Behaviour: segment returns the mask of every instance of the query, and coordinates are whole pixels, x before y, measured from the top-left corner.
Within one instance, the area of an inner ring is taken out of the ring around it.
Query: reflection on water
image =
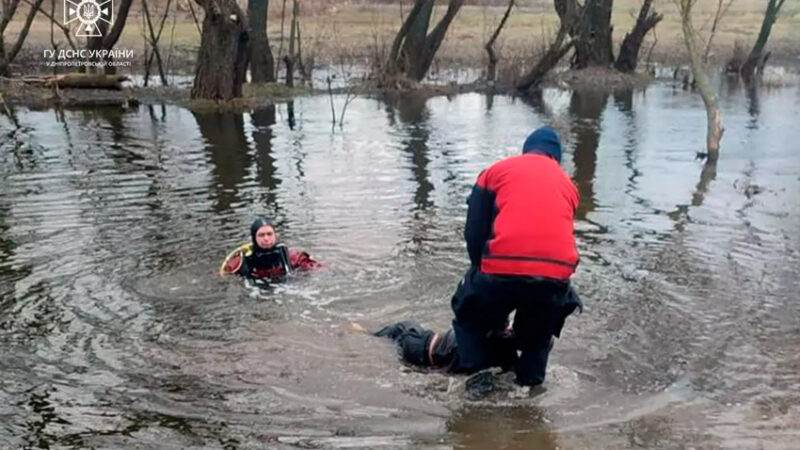
[[[577,219],[585,219],[590,212],[596,207],[593,189],[595,179],[597,152],[600,136],[602,113],[605,109],[609,94],[589,91],[576,91],[572,93],[569,109],[569,113],[575,122],[574,130],[575,138],[575,145],[573,153],[574,172],[573,177],[580,194],[581,201],[576,214]]]
[[[390,126],[396,126],[395,111],[399,119],[400,123],[409,130],[409,136],[402,141],[403,151],[408,154],[417,188],[414,195],[414,203],[416,208],[420,210],[426,209],[432,205],[429,199],[429,194],[434,189],[429,179],[427,167],[430,161],[428,157],[428,142],[430,133],[427,128],[427,116],[429,115],[424,98],[409,96],[402,96],[394,101],[387,101],[387,113]]]
[[[223,212],[241,203],[242,199],[239,195],[238,188],[243,182],[252,163],[252,157],[244,135],[244,129],[243,118],[241,114],[226,113],[194,113],[200,133],[206,145],[206,149],[214,178],[213,190],[215,198],[214,204],[216,212]]]
[[[470,407],[454,412],[448,423],[448,429],[454,436],[453,446],[457,448],[482,449],[492,448],[497,449],[528,449],[555,450],[560,448],[556,434],[551,430],[546,417],[545,411],[535,406],[517,406],[502,408],[490,408]]]
[[[719,162],[707,163],[694,157],[705,141],[705,113],[699,98],[670,85],[654,85],[643,91],[604,93],[550,89],[524,98],[473,94],[427,99],[412,97],[353,100],[344,128],[331,128],[327,97],[308,97],[246,113],[193,113],[173,106],[153,105],[132,110],[38,111],[19,109],[0,115],[0,447],[294,447],[411,447],[440,445],[473,448],[791,447],[800,434],[800,367],[795,356],[800,339],[797,269],[800,256],[800,160],[790,143],[797,141],[798,87],[758,90],[730,82],[720,92],[727,130]],[[554,124],[565,137],[564,167],[575,180],[582,198],[576,228],[582,261],[574,280],[587,304],[586,313],[571,319],[554,354],[546,393],[530,399],[493,398],[487,403],[466,403],[451,389],[461,378],[403,368],[388,343],[348,331],[342,325],[353,320],[370,327],[409,317],[441,330],[450,324],[449,298],[467,263],[462,238],[466,196],[479,171],[500,158],[516,154],[529,131],[544,124]],[[255,213],[274,217],[287,244],[308,250],[325,264],[322,271],[264,291],[249,290],[240,280],[216,278],[217,265],[227,251],[248,238],[247,226]]]

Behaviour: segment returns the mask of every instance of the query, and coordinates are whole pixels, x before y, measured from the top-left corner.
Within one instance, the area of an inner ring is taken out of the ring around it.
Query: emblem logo
[[[102,33],[98,24],[101,21],[110,24],[113,19],[113,0],[63,0],[64,21],[64,25],[68,25],[78,22],[75,35],[78,37],[101,37]]]

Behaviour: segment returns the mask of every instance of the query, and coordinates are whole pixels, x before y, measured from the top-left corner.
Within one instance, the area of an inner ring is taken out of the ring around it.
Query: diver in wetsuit
[[[256,218],[250,228],[251,242],[242,245],[229,254],[224,261],[220,269],[220,275],[237,274],[251,280],[272,282],[281,281],[294,270],[308,270],[319,266],[319,263],[309,256],[307,252],[291,250],[278,240],[278,234],[271,220],[264,218]]]

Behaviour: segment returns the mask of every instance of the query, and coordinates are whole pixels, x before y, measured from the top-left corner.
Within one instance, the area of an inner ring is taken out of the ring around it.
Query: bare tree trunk
[[[755,69],[760,66],[763,67],[764,49],[767,43],[772,27],[777,19],[778,13],[786,0],[769,0],[760,31],[757,39],[748,57],[739,70],[744,78],[749,79],[753,77]]]
[[[464,3],[464,0],[450,0],[445,15],[427,37],[426,36],[424,51],[420,60],[413,64],[414,68],[410,73],[412,79],[420,81],[424,78],[430,67],[433,61],[434,57],[445,37],[447,30],[458,12]]]
[[[421,6],[413,17],[410,16],[411,22],[410,26],[404,38],[403,45],[401,50],[399,64],[402,71],[411,78],[414,78],[412,74],[415,70],[419,70],[417,67],[422,58],[425,47],[425,42],[435,1],[436,0],[420,0]]]
[[[18,54],[27,36],[34,18],[44,0],[36,0],[36,2],[30,9],[22,28],[17,36],[17,39],[8,51],[6,51],[3,35],[7,26],[10,22],[19,5],[19,0],[12,0],[3,10],[0,19],[0,76],[9,76],[9,66],[14,60]]]
[[[707,116],[707,148],[709,160],[717,160],[721,141],[723,133],[722,116],[718,105],[717,96],[711,87],[703,65],[700,50],[697,45],[696,36],[691,19],[691,10],[696,0],[677,0],[680,12],[685,43],[689,54],[693,76],[706,108]]]
[[[391,74],[401,72],[410,78],[420,82],[425,77],[452,21],[464,3],[464,0],[449,0],[447,10],[444,16],[428,35],[428,30],[435,0],[416,0],[412,9],[395,38],[387,67],[387,73]]]
[[[284,57],[284,62],[286,66],[286,84],[289,88],[294,86],[294,79],[295,49],[295,42],[297,35],[297,30],[299,11],[299,5],[297,0],[293,0],[292,18],[290,26],[289,46],[287,54]]]
[[[269,0],[248,0],[248,14],[250,30],[250,38],[249,56],[251,76],[251,82],[256,83],[275,82],[275,74],[274,59],[270,47],[267,30],[268,18]]]
[[[539,84],[547,73],[555,67],[558,63],[575,45],[575,40],[573,39],[566,43],[563,42],[567,37],[569,33],[569,21],[562,20],[561,24],[556,38],[542,56],[537,63],[522,79],[518,81],[515,87],[520,91],[525,91]]]
[[[484,47],[488,53],[489,61],[487,69],[487,81],[493,82],[496,77],[496,68],[498,59],[493,47],[495,42],[506,22],[514,5],[514,0],[509,0],[508,6],[497,28],[489,40]]]
[[[133,0],[120,0],[119,7],[113,24],[109,27],[108,23],[101,20],[97,22],[102,32],[102,36],[87,38],[87,49],[92,50],[111,50],[116,44],[125,26],[130,8]],[[107,74],[112,74],[116,73],[116,68],[112,66],[105,66],[103,71]],[[110,55],[105,61],[111,61]]]
[[[555,0],[554,5],[560,20],[559,29],[556,37],[531,70],[516,83],[515,88],[519,91],[526,91],[532,87],[537,86],[548,72],[557,65],[560,60],[575,46],[578,35],[578,28],[579,16],[582,12],[581,8],[575,0]],[[566,38],[570,36],[570,41],[565,43]]]
[[[53,26],[57,27],[61,30],[65,37],[69,46],[73,50],[77,48],[72,38],[70,29],[62,24],[60,19],[56,19],[54,10],[56,1],[51,1],[51,12],[46,11],[41,5],[38,9],[39,13],[45,16],[51,22],[51,30]],[[35,3],[29,0],[23,0],[21,1],[32,7],[35,7]],[[52,31],[51,33],[51,44],[53,40]],[[54,49],[58,46],[54,45]]]
[[[55,34],[54,27],[55,21],[51,19],[55,14],[55,1],[51,0],[51,6],[50,13],[49,17],[51,18],[50,25],[50,38],[51,48],[55,51],[57,51],[59,46],[55,40]],[[56,75],[57,71],[56,67],[53,67],[53,74]]]
[[[612,37],[613,29],[611,25],[611,14],[614,0],[586,0],[580,15],[580,30],[575,45],[575,57],[572,68],[580,69],[592,66],[609,67],[614,61],[612,45]]]
[[[311,69],[307,69],[305,62],[303,58],[302,49],[302,43],[301,24],[298,19],[296,30],[296,45],[297,43],[296,61],[299,73],[302,77],[303,83],[310,83],[311,77],[311,72],[313,69],[313,60]]]
[[[285,24],[285,20],[286,0],[282,0],[281,17],[280,35],[279,42],[279,47],[277,55],[277,59],[279,63],[276,65],[276,69],[275,78],[278,79],[278,67],[283,59],[284,34]]]
[[[198,32],[198,34],[202,36],[202,30],[201,25],[196,13],[195,9],[194,9],[192,1],[188,1],[188,6],[195,25]]]
[[[146,65],[146,71],[149,75],[149,69],[152,63],[153,56],[155,56],[161,82],[163,86],[167,86],[168,82],[164,70],[164,66],[159,49],[158,45],[165,21],[171,5],[171,0],[167,0],[164,16],[161,18],[158,33],[156,33],[153,27],[151,17],[148,6],[147,0],[142,0],[142,5],[149,34],[149,43],[153,50],[152,54],[148,57]]]
[[[560,46],[553,44],[532,69],[516,84],[516,89],[520,91],[524,91],[538,85],[549,71],[558,64],[558,63],[574,46],[574,41],[571,41],[566,44]]]
[[[386,73],[390,75],[403,71],[405,66],[400,59],[400,50],[406,36],[425,2],[425,0],[416,0],[412,8],[394,39],[387,64],[386,65]]]
[[[638,58],[640,49],[645,36],[652,29],[663,19],[663,15],[650,10],[653,0],[645,0],[641,8],[635,24],[631,32],[626,35],[621,45],[619,54],[614,66],[618,70],[622,72],[629,73],[634,72],[638,64]]]
[[[191,93],[193,99],[229,100],[241,96],[247,63],[248,34],[244,14],[235,0],[195,0],[199,6],[205,10],[205,17],[203,23],[200,50],[198,55],[194,83]]]

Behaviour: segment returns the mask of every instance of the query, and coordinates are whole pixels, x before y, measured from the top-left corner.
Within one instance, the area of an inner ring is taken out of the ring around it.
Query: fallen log
[[[71,74],[64,74],[47,77],[45,82],[45,86],[52,87],[57,87],[61,89],[67,88],[90,89],[99,89],[122,90],[122,82],[130,80],[127,76],[123,75],[112,74],[108,75],[104,74],[87,74],[73,73]]]
[[[11,82],[18,82],[40,86],[63,89],[75,88],[80,89],[93,89],[120,90],[123,88],[122,83],[130,80],[129,76],[113,74],[108,75],[104,74],[91,74],[72,73],[58,75],[39,77],[3,78],[1,79]]]

